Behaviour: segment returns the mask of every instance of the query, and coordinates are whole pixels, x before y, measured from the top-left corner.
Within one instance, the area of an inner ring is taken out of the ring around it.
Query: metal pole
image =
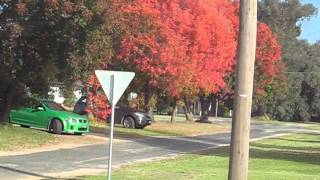
[[[216,102],[215,113],[215,117],[218,117],[218,107],[219,103],[218,105],[218,99],[216,97]]]
[[[232,131],[229,167],[229,180],[248,180],[249,141],[251,112],[252,96],[253,85],[254,65],[256,45],[257,21],[257,0],[240,0],[240,34],[238,44],[238,58],[236,76],[236,83],[234,108],[234,115],[232,118]]]
[[[112,168],[112,149],[113,135],[114,119],[114,111],[115,105],[113,101],[113,98],[111,100],[110,98],[110,102],[112,106],[111,116],[110,125],[110,131],[109,148],[108,165],[108,180],[111,180]],[[110,78],[111,86],[110,90],[111,96],[109,97],[113,97],[114,92],[114,75],[111,75],[111,80]]]

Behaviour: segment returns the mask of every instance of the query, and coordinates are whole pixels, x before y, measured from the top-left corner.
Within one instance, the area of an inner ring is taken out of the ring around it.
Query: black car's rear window
[[[51,102],[44,102],[45,105],[49,107],[48,108],[53,110],[60,111],[64,111],[64,110],[61,105],[57,104],[59,103]]]

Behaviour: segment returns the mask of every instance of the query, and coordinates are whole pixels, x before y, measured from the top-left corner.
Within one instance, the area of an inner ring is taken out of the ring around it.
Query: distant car
[[[147,126],[150,125],[152,120],[150,116],[146,113],[132,108],[115,106],[115,115],[114,119],[116,124],[121,124],[126,128],[133,128],[142,129]],[[85,107],[86,109],[86,97],[81,97],[77,102],[75,105],[74,110],[75,113],[82,115],[86,114]],[[111,118],[109,117],[108,121]]]
[[[18,124],[24,127],[31,127],[44,128],[51,132],[56,134],[67,133],[72,133],[80,135],[83,133],[89,132],[89,126],[87,118],[79,115],[75,113],[66,111],[58,104],[54,102],[48,101],[37,101],[35,106],[31,107],[27,107],[21,108],[17,110],[11,110],[10,115],[10,123]]]

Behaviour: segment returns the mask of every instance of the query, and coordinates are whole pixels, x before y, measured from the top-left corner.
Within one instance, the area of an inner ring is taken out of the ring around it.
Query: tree
[[[273,89],[269,87],[276,84],[273,82],[276,77],[281,78],[285,83],[285,79],[283,74],[285,69],[283,61],[281,59],[281,48],[275,35],[266,24],[262,23],[258,23],[257,45],[256,56],[255,70],[254,87],[253,110],[253,114],[260,115],[264,115],[266,112],[266,108],[267,104],[265,102],[271,92],[269,92]]]
[[[0,89],[0,122],[7,122],[9,113],[12,106],[18,106],[25,97],[31,94],[37,94],[41,96],[46,97],[52,82],[69,82],[74,81],[73,72],[74,66],[72,66],[74,62],[71,55],[76,53],[84,43],[86,35],[86,30],[92,16],[91,9],[86,6],[87,1],[81,1],[74,3],[70,1],[51,0],[47,1],[23,1],[14,0],[10,1],[1,1],[0,4],[1,9],[0,14],[0,72],[1,78],[0,83],[3,85]]]
[[[258,22],[257,42],[255,70],[254,87],[254,96],[253,111],[257,111],[265,106],[263,102],[266,97],[266,88],[273,84],[276,77],[280,77],[284,70],[284,65],[281,59],[281,49],[279,44],[275,35],[266,24]],[[208,117],[209,107],[213,100],[213,96],[215,96],[215,99],[220,99],[227,102],[227,99],[233,99],[234,80],[235,79],[231,77],[235,75],[233,73],[227,81],[229,81],[228,85],[219,92],[218,93],[214,93],[208,96],[204,95],[205,94],[200,95],[200,100],[203,114],[201,118],[205,121]],[[283,77],[282,80],[286,80]]]
[[[145,110],[152,114],[154,94],[160,90],[176,101],[184,99],[186,119],[192,120],[192,102],[196,95],[200,95],[204,114],[201,120],[206,120],[208,115],[208,109],[213,96],[219,98],[218,92],[224,92],[220,99],[225,99],[225,95],[232,96],[229,78],[234,71],[237,35],[239,27],[238,4],[226,0],[212,1],[188,1],[184,2],[176,0],[172,1],[153,1],[137,0],[114,4],[117,19],[115,24],[121,24],[117,29],[118,34],[114,40],[112,55],[99,65],[104,69],[109,68],[135,71],[137,75],[133,83],[136,91],[143,92],[144,98]],[[275,36],[265,24],[259,22],[259,34],[257,56],[257,91],[264,91],[265,86],[269,85],[278,71],[277,64],[280,58],[280,49]],[[112,20],[105,18],[104,23],[112,24]],[[104,31],[101,36],[108,36],[110,31]]]
[[[111,106],[110,106],[106,96],[105,95],[99,82],[95,75],[93,75],[88,79],[87,86],[87,106],[86,111],[89,113],[91,113],[101,120],[107,120],[107,119],[111,113]]]
[[[286,1],[278,0],[261,0],[258,4],[258,20],[268,25],[272,30],[278,37],[280,43],[284,50],[284,58],[291,54],[287,50],[295,44],[292,44],[301,33],[301,29],[299,21],[306,19],[310,17],[315,14],[316,8],[311,4],[303,4],[298,0],[284,0]]]
[[[306,61],[310,60],[308,53],[310,49],[309,45],[305,42],[301,41],[297,39],[301,32],[301,29],[299,21],[310,17],[315,14],[316,10],[312,4],[302,4],[297,0],[286,1],[274,0],[264,0],[259,2],[259,20],[267,24],[277,36],[282,47],[282,59],[286,65],[285,72],[285,79],[287,79],[286,88],[280,87],[282,78],[277,78],[278,84],[274,84],[269,87],[268,94],[272,95],[267,98],[268,105],[266,110],[273,118],[283,120],[305,120],[310,119],[309,107],[304,94],[305,90],[302,89],[305,77],[305,73]]]
[[[147,90],[153,91],[157,88],[162,88],[166,89],[169,95],[174,96],[178,98],[182,96],[185,100],[186,106],[189,106],[189,98],[198,91],[217,91],[224,86],[224,77],[231,71],[234,60],[236,44],[235,40],[236,32],[231,29],[233,26],[231,19],[226,18],[227,12],[222,10],[221,7],[226,7],[230,1],[190,1],[184,2],[176,0],[172,1],[146,1],[140,0],[133,3],[124,8],[128,14],[129,23],[134,23],[133,27],[141,32],[135,32],[124,38],[121,56],[128,63],[135,64],[136,70],[145,74],[146,81],[145,94],[151,94]],[[139,24],[138,22],[142,19],[146,23]],[[147,103],[150,97],[145,99]]]

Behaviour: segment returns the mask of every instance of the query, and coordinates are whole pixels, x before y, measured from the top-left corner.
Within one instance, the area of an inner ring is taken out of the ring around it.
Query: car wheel
[[[51,128],[49,128],[53,130],[51,131],[55,134],[61,134],[63,130],[63,128],[62,124],[60,120],[54,119],[51,124]]]
[[[21,127],[26,128],[30,128],[30,126],[24,125],[20,125]]]
[[[133,118],[131,117],[125,117],[122,123],[124,128],[135,128],[135,122]]]
[[[75,132],[74,135],[78,135],[81,136],[82,134],[83,133]]]

